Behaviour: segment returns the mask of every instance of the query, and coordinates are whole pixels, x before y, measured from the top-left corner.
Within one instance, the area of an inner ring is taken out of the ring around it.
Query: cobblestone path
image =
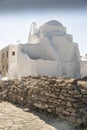
[[[46,117],[44,118],[43,116],[44,120],[43,120],[38,116],[32,113],[23,111],[23,109],[17,107],[7,102],[4,102],[0,103],[0,130],[74,130],[74,128],[72,128],[68,125],[60,122],[59,124],[58,121],[56,123],[54,120],[48,119],[48,116],[47,118],[47,122],[45,121]]]

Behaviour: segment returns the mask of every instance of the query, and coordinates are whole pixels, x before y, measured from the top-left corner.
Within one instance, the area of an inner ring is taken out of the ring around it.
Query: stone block
[[[64,115],[69,116],[70,114],[71,113],[64,110],[63,113]]]
[[[50,109],[47,109],[48,112],[52,112],[52,109],[48,108]]]
[[[61,101],[61,105],[66,106],[66,101]]]
[[[63,112],[64,108],[60,107],[59,107],[57,108],[56,109],[56,113],[60,113]]]
[[[59,95],[59,98],[64,100],[66,98],[62,95]]]
[[[69,100],[66,105],[66,106],[71,107],[72,107],[72,104]]]
[[[36,107],[43,109],[44,109],[44,105],[36,103],[32,104]]]
[[[82,95],[80,94],[75,95],[77,94],[73,95],[73,97],[78,98],[82,98]]]
[[[87,95],[87,90],[81,90],[81,94],[86,95]]]
[[[77,117],[77,114],[75,112],[71,112],[71,116],[73,116]]]
[[[47,108],[49,107],[48,104],[45,104],[44,107]]]
[[[47,102],[47,100],[46,96],[39,95],[37,94],[33,94],[32,97],[32,99],[37,100],[44,102]]]
[[[76,102],[78,103],[73,103],[73,106],[76,108],[81,108],[85,106],[85,105],[80,102]]]
[[[67,109],[66,107],[66,111],[73,113],[77,112],[76,111],[75,108],[68,107]]]
[[[80,100],[72,97],[67,97],[67,100],[71,102],[78,102]]]
[[[78,119],[76,120],[77,124],[80,124],[78,125],[82,124],[83,124],[83,123],[82,119]]]

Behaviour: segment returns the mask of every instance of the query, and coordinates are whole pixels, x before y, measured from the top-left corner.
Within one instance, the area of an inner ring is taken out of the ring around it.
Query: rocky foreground
[[[33,112],[31,114],[28,110],[28,112],[24,112],[26,111],[22,109],[13,105],[10,103],[6,102],[2,102],[1,104],[0,102],[0,130],[76,130],[72,125],[65,121],[59,119],[57,120],[53,118],[47,117],[44,115]]]
[[[0,82],[0,98],[1,102],[4,101],[8,101],[12,103],[17,104],[26,108],[36,109],[39,108],[39,110],[43,110],[45,112],[57,117],[63,118],[71,122],[76,126],[82,126],[86,127],[87,125],[87,81],[85,80],[66,79],[58,78],[53,77],[53,78],[41,76],[37,76],[39,77],[30,77],[22,78],[21,80],[17,80],[7,81]]]

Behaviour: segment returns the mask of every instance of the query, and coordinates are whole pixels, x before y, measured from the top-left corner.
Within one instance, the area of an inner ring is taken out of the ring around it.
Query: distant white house
[[[17,68],[17,64],[18,50],[18,45],[10,45],[8,46],[7,46],[1,50],[0,51],[0,70],[2,73],[2,80],[6,80],[8,78],[6,77],[13,78],[17,78],[18,76]]]
[[[85,55],[81,57],[81,76],[83,77],[87,76],[87,54],[85,54]]]

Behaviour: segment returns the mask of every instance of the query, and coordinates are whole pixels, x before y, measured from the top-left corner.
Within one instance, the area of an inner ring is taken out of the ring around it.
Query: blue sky
[[[26,43],[27,41],[28,36],[31,23],[34,21],[37,22],[38,27],[40,26],[47,21],[50,20],[54,19],[60,21],[67,29],[67,33],[72,34],[73,36],[73,41],[78,43],[81,55],[87,53],[87,9],[85,8],[75,8],[69,9],[71,8],[66,9],[64,8],[60,9],[53,7],[54,8],[46,9],[47,10],[43,9],[44,10],[39,9],[30,9],[32,10],[27,9],[16,11],[11,11],[11,10],[7,12],[3,12],[3,10],[0,14],[0,49],[8,45],[9,44],[17,44],[17,41],[21,40],[19,41],[22,43]]]

